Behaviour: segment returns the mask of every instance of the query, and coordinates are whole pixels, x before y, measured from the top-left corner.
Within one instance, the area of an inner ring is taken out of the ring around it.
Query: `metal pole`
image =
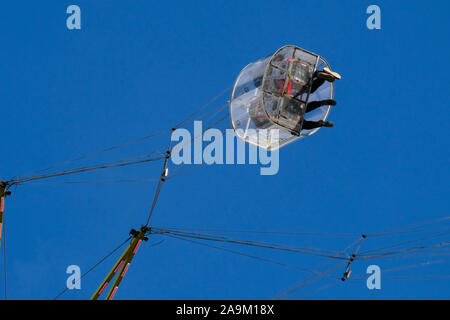
[[[112,300],[114,297],[132,261],[139,248],[142,241],[147,239],[146,234],[148,230],[146,227],[142,227],[138,235],[132,240],[124,258],[120,271],[116,278],[105,299],[106,300]]]
[[[105,278],[90,299],[91,300],[97,300],[105,290],[108,286],[112,279],[117,275],[117,276],[107,296],[106,295],[106,300],[112,300],[120,284],[140,245],[143,239],[145,241],[147,240],[146,233],[151,229],[144,227],[142,227],[139,232],[135,230],[130,231],[134,237],[128,246]]]
[[[1,244],[2,237],[3,223],[4,219],[5,201],[6,196],[11,194],[10,191],[7,190],[7,183],[2,181],[0,181],[0,242]]]

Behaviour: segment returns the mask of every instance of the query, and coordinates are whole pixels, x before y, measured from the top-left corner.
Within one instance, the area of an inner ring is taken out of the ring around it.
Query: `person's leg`
[[[326,99],[328,100],[313,101],[308,103],[306,107],[306,113],[314,110],[322,106],[329,105],[336,105],[336,101],[332,99]]]
[[[314,79],[312,84],[310,93],[312,94],[313,93],[327,80],[323,79],[315,78],[317,79]]]
[[[321,127],[332,127],[334,126],[333,122],[320,120],[318,121],[310,121],[304,120],[303,123],[302,129],[309,130]]]
[[[323,72],[325,72],[332,75],[334,78],[339,80],[341,79],[341,75],[338,73],[333,71],[329,68],[328,67],[324,67]]]
[[[328,68],[325,68],[321,71],[316,71],[313,76],[314,80],[311,89],[311,93],[313,93],[326,81],[330,82],[334,82],[336,78],[337,80],[341,79],[341,76],[337,73],[332,71]]]

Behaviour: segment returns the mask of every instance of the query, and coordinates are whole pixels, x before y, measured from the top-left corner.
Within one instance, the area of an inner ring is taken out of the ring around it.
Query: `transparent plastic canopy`
[[[334,89],[333,83],[326,82],[318,88],[315,92],[311,93],[311,85],[314,72],[329,66],[325,59],[315,54],[295,46],[289,45],[281,48],[274,54],[247,65],[240,73],[234,85],[230,101],[230,116],[234,131],[240,139],[265,149],[274,150],[303,137],[314,134],[320,129],[302,130],[303,120],[311,121],[326,120],[330,110],[330,106],[326,105],[305,114],[307,102],[333,99]],[[278,137],[270,132],[274,129],[278,129]],[[261,134],[262,130],[266,134]]]

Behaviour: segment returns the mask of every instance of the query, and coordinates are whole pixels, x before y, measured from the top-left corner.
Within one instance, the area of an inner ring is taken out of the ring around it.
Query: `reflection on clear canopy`
[[[334,90],[333,83],[326,82],[318,89],[314,93],[310,93],[311,84],[314,72],[330,66],[323,58],[298,47],[289,45],[281,48],[275,54],[247,65],[240,73],[234,85],[230,102],[230,113],[232,124],[236,134],[240,139],[265,149],[274,150],[303,137],[314,134],[320,129],[302,130],[303,120],[315,121],[326,120],[331,106],[326,105],[305,114],[307,102],[332,99]],[[275,141],[269,136],[265,139],[258,139],[257,131],[263,129],[271,130],[278,129],[280,134]]]

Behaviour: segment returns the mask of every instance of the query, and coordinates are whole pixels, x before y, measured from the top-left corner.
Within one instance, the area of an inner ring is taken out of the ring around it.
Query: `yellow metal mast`
[[[7,188],[8,184],[6,183],[8,182],[0,181],[0,242],[1,244],[3,226],[4,216],[5,200],[6,196],[10,195],[11,193]]]
[[[132,261],[143,240],[146,241],[149,239],[145,236],[151,229],[144,226],[138,231],[132,229],[130,233],[133,237],[129,245],[124,252],[120,257],[106,277],[97,289],[91,298],[91,300],[97,300],[105,290],[114,277],[116,276],[111,288],[106,297],[105,300],[112,300]]]

